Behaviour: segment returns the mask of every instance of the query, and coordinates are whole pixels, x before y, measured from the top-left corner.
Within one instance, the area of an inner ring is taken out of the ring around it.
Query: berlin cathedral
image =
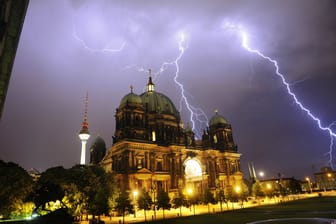
[[[114,173],[119,187],[131,191],[144,188],[148,193],[162,189],[169,193],[171,199],[179,192],[184,192],[190,188],[196,193],[201,193],[205,189],[215,192],[222,189],[226,195],[236,187],[242,185],[243,175],[240,168],[240,158],[241,154],[237,152],[237,147],[233,140],[231,126],[225,118],[216,112],[212,117],[200,140],[195,139],[195,135],[189,125],[183,126],[179,112],[172,101],[165,95],[156,91],[150,75],[145,92],[139,95],[133,92],[132,86],[130,92],[122,98],[115,114],[116,124],[112,147],[105,152],[100,149],[106,146],[102,139],[98,138],[91,148],[91,163],[101,164],[106,171]]]

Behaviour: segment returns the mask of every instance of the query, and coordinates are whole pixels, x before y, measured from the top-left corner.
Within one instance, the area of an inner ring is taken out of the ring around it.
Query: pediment
[[[145,168],[143,168],[139,169],[136,173],[138,173],[141,174],[139,173],[144,174],[149,174],[153,173],[149,170]]]

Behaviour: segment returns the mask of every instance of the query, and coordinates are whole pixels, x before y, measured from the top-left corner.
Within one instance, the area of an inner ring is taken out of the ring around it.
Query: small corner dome
[[[218,114],[218,111],[215,111],[216,114],[210,119],[209,126],[218,125],[227,125],[228,123],[226,119],[221,115]]]
[[[122,108],[126,106],[127,105],[142,105],[142,100],[140,96],[132,92],[128,94],[123,97],[120,103],[119,109],[120,108]]]

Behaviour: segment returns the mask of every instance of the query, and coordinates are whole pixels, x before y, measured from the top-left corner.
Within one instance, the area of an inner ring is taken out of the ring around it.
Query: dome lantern
[[[147,85],[146,86],[146,91],[149,92],[154,92],[155,90],[155,86],[153,82],[152,81],[151,73],[151,69],[149,69],[149,80]]]

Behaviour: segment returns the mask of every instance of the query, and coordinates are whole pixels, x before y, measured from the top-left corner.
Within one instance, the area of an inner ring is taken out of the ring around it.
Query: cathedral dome
[[[218,125],[227,125],[228,123],[226,119],[222,116],[218,114],[218,113],[217,109],[215,112],[216,114],[210,119],[209,126]]]
[[[152,113],[169,114],[174,116],[178,119],[180,117],[179,113],[175,107],[175,106],[171,100],[166,96],[164,94],[152,91],[148,91],[140,95],[141,98],[144,106],[147,110],[148,112]]]
[[[173,103],[168,97],[161,93],[156,92],[155,89],[155,85],[152,81],[151,72],[151,70],[149,70],[149,74],[150,74],[148,82],[146,86],[146,92],[142,93],[140,96],[142,100],[143,105],[145,108],[147,112],[157,114],[166,114],[173,115],[175,118],[180,119],[180,117],[179,113],[176,109],[174,104]]]
[[[122,108],[126,106],[127,105],[142,105],[142,100],[140,96],[132,92],[128,94],[123,97],[120,103],[119,109],[120,108]]]

